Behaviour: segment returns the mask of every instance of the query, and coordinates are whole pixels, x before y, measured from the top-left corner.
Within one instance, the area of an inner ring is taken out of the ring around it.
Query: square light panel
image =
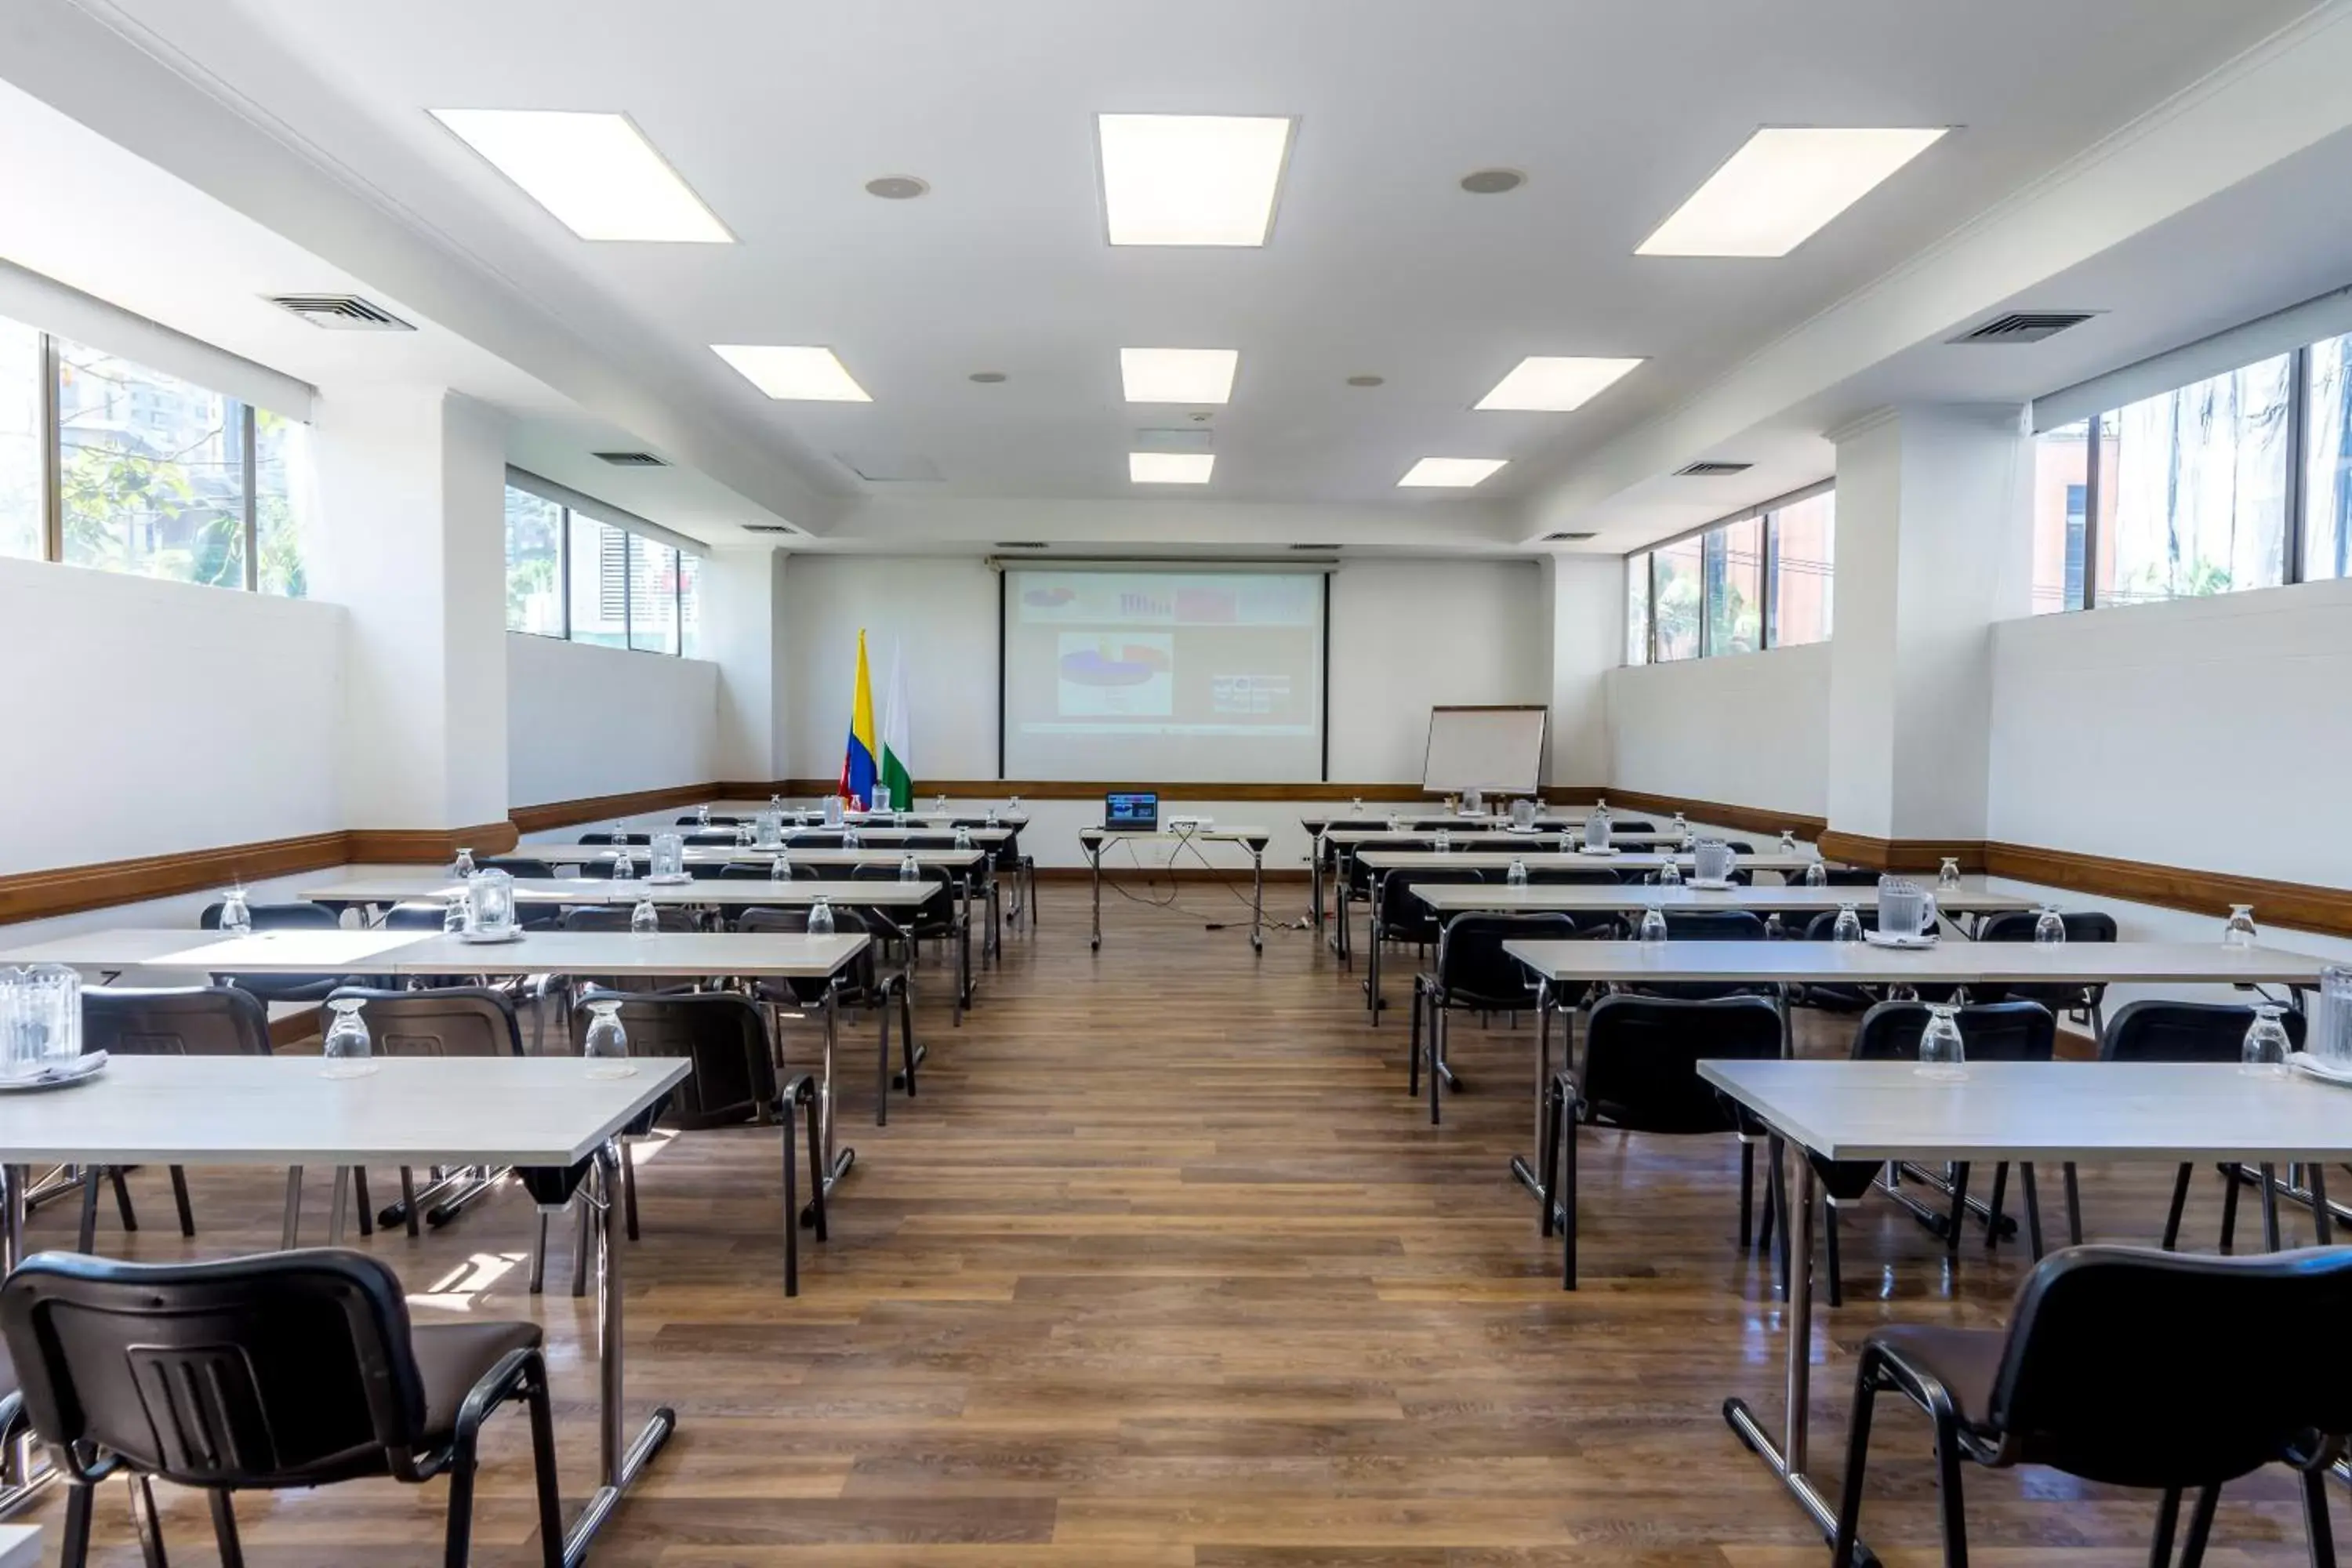
[[[1210,481],[1214,460],[1213,453],[1131,452],[1129,456],[1131,482],[1141,484],[1205,484]]]
[[[548,110],[432,110],[435,118],[578,236],[586,240],[727,244],[735,238],[627,117],[617,113]]]
[[[870,402],[869,395],[853,378],[830,348],[815,346],[742,345],[714,344],[711,349],[768,396],[779,400]]]
[[[1943,127],[1865,129],[1767,127],[1759,130],[1636,249],[1640,255],[1777,258],[1787,254],[1947,133]]]
[[[1216,405],[1227,404],[1237,368],[1238,350],[1224,349],[1123,348],[1118,352],[1126,402]]]
[[[1640,359],[1559,356],[1531,356],[1524,359],[1475,405],[1477,410],[1572,411],[1643,362]]]
[[[1399,488],[1474,488],[1507,465],[1507,459],[1427,457],[1419,460],[1398,482]]]
[[[1105,113],[1097,118],[1108,237],[1113,246],[1261,247],[1267,241],[1294,121],[1287,118]]]

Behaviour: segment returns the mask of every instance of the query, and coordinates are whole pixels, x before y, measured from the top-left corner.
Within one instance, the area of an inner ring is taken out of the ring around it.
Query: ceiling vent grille
[[[1287,545],[1288,551],[1308,552],[1336,552],[1342,547],[1337,543],[1324,543],[1295,542]]]
[[[1041,551],[1049,548],[1048,542],[1039,541],[1011,540],[995,542],[993,548],[1000,550],[1033,550]]]
[[[791,535],[797,534],[800,531],[789,525],[761,523],[745,523],[740,525],[745,531],[753,533]]]
[[[1543,542],[1585,542],[1597,537],[1596,531],[1556,531],[1543,535]]]
[[[670,466],[667,460],[648,452],[641,451],[600,451],[593,454],[598,459],[609,465],[623,468],[659,468]]]
[[[1692,463],[1675,471],[1677,477],[1698,478],[1717,478],[1732,476],[1747,471],[1754,466],[1750,463],[1740,461],[1703,460]]]
[[[2011,312],[1997,318],[1948,341],[1957,344],[2018,344],[2037,342],[2090,320],[2095,312],[2074,311]]]
[[[322,295],[299,294],[268,297],[272,303],[322,329],[347,331],[413,331],[415,327],[375,304],[354,295]]]

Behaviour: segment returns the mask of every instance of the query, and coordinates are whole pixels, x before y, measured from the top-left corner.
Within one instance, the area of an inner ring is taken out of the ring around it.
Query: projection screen
[[[1007,778],[1156,783],[1207,782],[1299,783],[1320,779],[1323,763],[1326,584],[1324,570],[1033,569],[1004,568],[1003,689],[1003,765]]]

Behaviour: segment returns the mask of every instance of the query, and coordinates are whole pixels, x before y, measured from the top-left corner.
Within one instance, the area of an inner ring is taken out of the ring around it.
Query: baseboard
[[[1602,791],[1613,809],[1624,807],[1668,817],[1679,810],[1690,820],[1776,837],[1782,831],[1795,831],[1801,838],[1816,838],[1828,828],[1827,820],[1817,816],[1612,787]]]
[[[1989,845],[1981,840],[1889,839],[1829,829],[1818,834],[1817,846],[1824,858],[1882,870],[1935,872],[1946,858],[1957,859],[1963,872],[1984,872]]]
[[[341,865],[349,862],[348,834],[338,831],[275,840],[198,849],[126,860],[53,868],[0,877],[0,921],[16,922],[184,894]]]
[[[453,859],[459,848],[469,848],[478,855],[502,854],[513,848],[520,838],[516,826],[510,819],[496,823],[450,829],[354,829],[347,834],[347,858],[353,863],[431,863]]]
[[[2218,922],[2227,917],[2231,903],[2252,904],[2257,924],[2341,937],[2352,937],[2352,889],[2246,877],[2232,874],[2151,864],[2032,846],[1994,842],[1985,846],[1985,871],[1993,876],[2210,916]]]

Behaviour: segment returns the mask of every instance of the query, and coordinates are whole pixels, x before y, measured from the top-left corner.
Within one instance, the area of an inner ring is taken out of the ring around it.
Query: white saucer
[[[1729,879],[1716,880],[1706,880],[1692,878],[1686,879],[1683,885],[1696,889],[1706,890],[1728,890],[1738,885]]]
[[[0,1093],[37,1091],[71,1085],[92,1078],[105,1068],[109,1059],[106,1051],[90,1052],[36,1069],[29,1073],[12,1078],[0,1078]]]
[[[497,945],[522,941],[526,933],[519,927],[506,932],[496,934],[468,931],[459,933],[461,942],[473,945]]]
[[[1576,854],[1597,858],[1608,858],[1619,856],[1622,851],[1614,846],[1596,848],[1580,844],[1577,848]]]
[[[675,875],[651,876],[643,879],[650,886],[680,886],[691,883],[695,879],[688,872]]]
[[[2343,1086],[2352,1086],[2352,1064],[2332,1062],[2305,1052],[2295,1052],[2289,1055],[2287,1061],[2290,1068],[2296,1072],[2322,1081]]]
[[[1864,931],[1864,939],[1868,944],[1884,948],[1909,951],[1916,951],[1931,949],[1937,945],[1937,937],[1932,934],[1900,936],[1874,930]]]

